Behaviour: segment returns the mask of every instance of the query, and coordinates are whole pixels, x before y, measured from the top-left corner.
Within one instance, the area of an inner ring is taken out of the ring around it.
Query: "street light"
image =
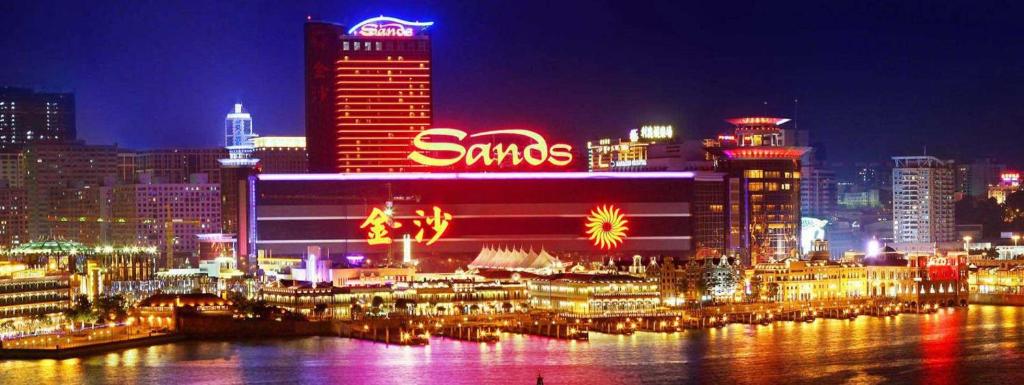
[[[963,237],[964,245],[964,250],[965,252],[969,252],[969,244],[973,238],[972,237],[968,235]]]
[[[1019,234],[1013,234],[1011,237],[1012,241],[1013,240],[1015,248],[1017,245],[1018,247],[1018,242],[1021,238],[1021,235]]]

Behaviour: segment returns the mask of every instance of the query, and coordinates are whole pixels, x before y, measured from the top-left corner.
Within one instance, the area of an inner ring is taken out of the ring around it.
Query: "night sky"
[[[348,25],[379,14],[432,22],[435,125],[473,130],[514,126],[538,129],[573,140],[625,135],[626,129],[646,123],[672,123],[687,138],[702,138],[726,129],[725,117],[765,113],[793,117],[795,99],[799,99],[799,125],[825,146],[830,160],[879,160],[892,155],[919,154],[927,144],[929,154],[970,159],[991,156],[1016,165],[1024,119],[1024,6],[970,1],[809,2],[805,3],[643,2],[454,1],[450,2],[286,1],[126,1],[120,4],[88,1],[59,2],[26,0],[0,2],[0,84],[76,92],[79,136],[93,143],[117,143],[128,148],[209,147],[222,144],[223,116],[240,99],[254,115],[256,132],[265,135],[304,135],[302,30],[306,16]]]

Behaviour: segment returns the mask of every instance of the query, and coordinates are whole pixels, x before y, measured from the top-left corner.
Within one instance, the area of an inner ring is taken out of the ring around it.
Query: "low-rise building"
[[[661,310],[661,303],[658,280],[619,274],[594,274],[565,273],[536,277],[528,282],[531,306],[536,309],[547,310],[573,316],[586,316],[590,317],[649,314]]]
[[[69,275],[58,273],[49,273],[44,269],[31,269],[22,264],[5,263],[0,266],[0,324],[10,321],[15,322],[41,316],[57,317],[70,306],[71,293]]]

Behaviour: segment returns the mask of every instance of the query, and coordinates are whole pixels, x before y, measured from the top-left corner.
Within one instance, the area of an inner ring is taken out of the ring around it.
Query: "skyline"
[[[1012,136],[1022,116],[1012,106],[1020,97],[1020,51],[1003,49],[1012,39],[1010,14],[993,6],[967,12],[955,6],[915,7],[904,3],[882,9],[872,5],[756,6],[739,13],[724,5],[701,9],[655,2],[632,8],[611,4],[589,7],[556,4],[545,14],[503,4],[456,6],[452,3],[404,4],[397,2],[352,5],[303,3],[293,5],[213,3],[186,6],[148,3],[84,5],[54,3],[6,4],[0,24],[7,26],[0,54],[15,58],[0,84],[75,92],[81,137],[91,143],[116,143],[127,148],[198,147],[218,145],[222,115],[239,100],[254,114],[255,130],[263,135],[298,135],[303,133],[302,58],[302,27],[307,17],[349,25],[380,13],[434,22],[435,126],[476,130],[513,127],[541,130],[574,141],[624,135],[628,128],[650,123],[675,124],[684,139],[709,137],[727,129],[726,117],[767,114],[795,118],[794,124],[811,131],[812,142],[822,142],[831,161],[882,161],[893,155],[931,154],[970,161],[982,153],[1016,165]],[[555,34],[520,26],[567,24],[570,19],[583,28],[563,27]],[[565,103],[568,92],[580,102]],[[942,137],[933,136],[936,130],[951,131]],[[917,23],[901,23],[910,14]],[[852,139],[858,146],[841,146]]]

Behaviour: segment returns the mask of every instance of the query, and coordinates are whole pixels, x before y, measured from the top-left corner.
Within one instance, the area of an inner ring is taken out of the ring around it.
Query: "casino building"
[[[336,260],[357,255],[379,262],[407,262],[414,259],[457,256],[477,256],[486,248],[544,251],[557,258],[612,256],[669,256],[686,258],[695,255],[698,245],[723,245],[725,222],[701,219],[720,217],[725,198],[722,174],[709,172],[609,173],[566,172],[503,172],[499,173],[360,173],[338,174],[261,174],[250,179],[246,229],[238,238],[250,255],[301,256],[309,246],[320,246],[324,255]]]
[[[380,16],[363,21],[348,28],[337,24],[315,21],[307,22],[305,27],[306,123],[310,171],[323,173],[396,172],[418,171],[425,166],[409,161],[412,137],[432,125],[431,53],[430,40],[425,31],[433,22],[412,22],[390,17]]]

